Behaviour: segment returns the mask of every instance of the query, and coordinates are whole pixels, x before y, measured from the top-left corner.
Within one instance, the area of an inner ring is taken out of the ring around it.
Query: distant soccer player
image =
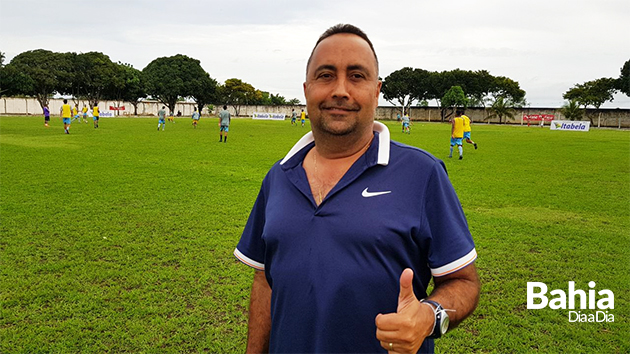
[[[160,126],[162,125],[162,129],[164,132],[165,124],[165,119],[166,115],[165,106],[161,106],[163,107],[158,111],[158,116],[159,118],[157,130],[159,131],[160,130]]]
[[[168,120],[173,123],[174,123],[174,115],[172,111],[169,111]]]
[[[291,118],[291,125],[294,125],[294,123],[297,127],[297,121],[296,123],[297,116],[297,112],[295,112],[295,109],[292,109]]]
[[[82,114],[84,122],[85,123],[87,124],[88,119],[87,121],[88,113],[87,115],[88,109],[86,105],[84,105],[82,109]]]
[[[200,115],[196,108],[194,108],[194,113],[193,111],[192,118],[193,122],[192,123],[194,128],[196,128],[199,120],[200,119]]]
[[[450,151],[449,158],[451,158],[453,153],[453,146],[457,145],[459,153],[459,160],[463,159],[463,146],[462,148],[463,142],[462,143],[463,135],[463,120],[461,116],[457,116],[452,119],[451,139],[450,144]]]
[[[305,126],[305,122],[306,114],[304,111],[304,109],[302,109],[301,112],[301,126],[303,127]]]
[[[219,116],[220,138],[219,142],[223,142],[226,143],[231,119],[230,113],[227,111],[227,107],[228,106],[224,105],[222,110],[220,111]]]
[[[410,134],[410,119],[408,114],[405,114],[402,118],[402,132],[405,133]]]
[[[98,104],[99,103],[95,102],[93,108],[93,116],[94,128],[98,128],[99,126],[99,121],[100,117]]]
[[[76,105],[73,107],[72,108],[72,121],[78,120],[80,122],[79,110],[78,109],[78,104],[74,104]]]
[[[71,123],[72,108],[70,106],[67,102],[67,99],[64,99],[63,102],[64,103],[61,108],[60,113],[64,126],[65,133],[69,135],[69,130]]]
[[[44,126],[49,127],[50,115],[50,111],[47,105],[43,107],[43,110],[45,122]]]
[[[470,118],[464,114],[466,112],[463,110],[457,112],[458,117],[459,115],[463,120],[463,137],[467,143],[472,144],[473,144],[474,148],[477,149],[477,144],[473,141],[471,139],[471,131]]]

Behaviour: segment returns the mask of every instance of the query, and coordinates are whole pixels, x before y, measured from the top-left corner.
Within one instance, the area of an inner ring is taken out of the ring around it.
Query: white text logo
[[[611,290],[605,289],[598,291],[596,296],[595,288],[596,284],[592,281],[588,283],[590,289],[586,291],[579,289],[575,289],[575,282],[569,280],[567,292],[559,289],[553,290],[549,292],[549,298],[547,295],[548,288],[546,284],[541,282],[527,282],[527,309],[542,309],[548,306],[551,309],[567,309],[574,310],[578,304],[579,310],[599,310],[594,313],[583,313],[579,311],[569,311],[569,322],[614,322],[614,316],[603,310],[614,309],[614,295]]]

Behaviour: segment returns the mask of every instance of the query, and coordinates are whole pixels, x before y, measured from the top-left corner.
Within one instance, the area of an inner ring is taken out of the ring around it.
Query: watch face
[[[445,334],[447,331],[449,326],[449,322],[450,322],[448,314],[445,311],[442,312],[443,315],[441,323],[441,334]]]

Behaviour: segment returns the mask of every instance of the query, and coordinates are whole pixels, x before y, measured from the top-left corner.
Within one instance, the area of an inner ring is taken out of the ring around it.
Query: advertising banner
[[[523,115],[523,120],[532,121],[539,121],[543,120],[548,122],[553,120],[555,117],[554,115],[546,114],[531,114],[529,115]]]
[[[253,113],[253,119],[257,119],[274,120],[284,120],[285,118],[285,114],[281,113],[262,113],[257,112]]]
[[[590,121],[563,121],[555,120],[551,122],[550,127],[551,130],[578,131],[589,131],[590,127]]]
[[[104,110],[99,112],[99,116],[100,118],[107,117],[114,117],[116,112],[108,110]]]

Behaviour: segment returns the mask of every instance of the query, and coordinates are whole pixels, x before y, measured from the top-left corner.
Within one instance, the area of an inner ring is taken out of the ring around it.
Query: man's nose
[[[344,76],[338,76],[337,80],[335,81],[332,93],[332,98],[347,98],[349,97],[348,88],[348,83],[349,85],[347,78]]]

